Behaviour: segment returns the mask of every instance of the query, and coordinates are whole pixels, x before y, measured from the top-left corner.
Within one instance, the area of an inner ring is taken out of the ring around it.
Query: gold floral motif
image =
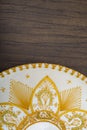
[[[62,112],[63,111],[75,108],[80,108],[81,106],[81,87],[77,87],[65,90],[63,90],[63,91],[59,93],[57,88],[54,82],[47,76],[46,76],[35,86],[34,90],[28,86],[18,81],[16,81],[12,80],[10,86],[11,84],[10,89],[10,94],[9,101],[13,103],[17,104],[29,111],[29,113],[32,113],[32,111],[45,110],[53,111],[54,113],[58,112],[59,108]]]
[[[26,130],[26,128],[27,128],[33,124],[40,122],[49,122],[53,124],[59,128],[59,130],[66,130],[65,127],[64,123],[57,118],[56,115],[55,116],[52,112],[48,111],[46,111],[42,110],[44,111],[39,111],[34,113],[26,118],[26,120],[19,125],[18,129],[21,129]]]
[[[1,121],[3,122],[0,122],[8,126],[15,126],[16,128],[16,122],[17,124],[16,119],[17,118],[16,114],[11,111],[7,110],[9,111],[6,111],[1,114],[0,115]]]
[[[59,93],[56,86],[52,80],[47,76],[43,78],[38,84],[35,88],[32,95],[31,106],[31,107],[33,111],[44,110],[49,110],[54,112],[54,113],[58,112],[59,108],[59,101],[60,103],[59,99],[60,101]]]
[[[3,125],[4,124],[8,130],[14,130],[12,129],[22,130],[26,130],[27,127],[35,123],[42,121],[44,121],[52,123],[57,126],[60,130],[84,130],[82,129],[87,130],[87,112],[83,111],[80,110],[81,106],[81,87],[77,87],[65,90],[59,93],[58,90],[58,89],[53,81],[47,76],[45,76],[34,88],[34,89],[18,81],[12,80],[10,86],[10,93],[9,102],[15,103],[23,108],[24,108],[21,112],[19,111],[14,112],[12,106],[10,106],[10,108],[5,110],[6,105],[1,105],[2,109],[2,111],[0,111],[0,130],[4,130]],[[75,71],[68,68],[60,66],[61,65],[43,64],[40,63],[36,64],[30,64],[17,67],[21,72],[23,69],[36,68],[49,68],[54,69],[65,72],[65,73],[69,72],[70,75],[74,75],[78,78],[85,81],[86,84],[87,82],[87,78],[83,75]],[[10,75],[10,72],[17,72],[16,67],[15,67],[11,69],[12,71],[7,70],[1,73],[0,74],[1,78],[2,78],[6,75]],[[19,122],[18,118],[19,119],[18,117],[21,113],[22,111],[23,113],[25,108],[28,112],[22,119],[21,117]],[[3,86],[1,89],[0,87],[0,91],[4,93],[5,89]],[[68,80],[67,84],[71,84],[71,82],[72,81]],[[78,110],[71,110],[74,108],[78,108]],[[27,79],[28,77],[29,79],[29,75],[25,75]],[[33,113],[31,115],[27,114],[29,113]],[[59,114],[62,113],[62,115]],[[56,102],[55,100],[56,98]],[[64,114],[63,112],[64,110]]]
[[[82,129],[87,130],[87,112],[79,110],[73,110],[68,112],[67,112],[63,114],[62,115],[60,118],[64,123],[66,127],[67,130],[84,130]]]
[[[4,103],[0,104],[0,125],[1,129],[0,130],[5,130],[3,129],[12,130],[17,130],[18,125],[20,124],[24,117],[25,115],[26,117],[26,114],[14,105],[12,104],[7,103]],[[20,117],[21,114],[22,114],[24,115]]]
[[[51,93],[50,89],[47,86],[45,88],[42,88],[42,90],[38,92],[37,94],[35,94],[35,97],[37,97],[38,98],[38,103],[42,109],[43,109],[44,106],[48,103],[48,107],[49,105],[52,105],[53,99],[54,98],[54,95],[52,95],[52,93]],[[48,101],[49,100],[49,101]],[[49,103],[48,102],[49,102]]]

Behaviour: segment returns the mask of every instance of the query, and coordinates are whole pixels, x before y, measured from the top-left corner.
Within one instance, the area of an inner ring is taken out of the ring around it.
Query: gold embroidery
[[[52,80],[47,76],[41,80],[35,88],[33,94],[32,93],[31,107],[33,111],[42,110],[49,110],[54,112],[54,113],[58,112],[59,108],[59,101],[60,103],[59,99],[60,101],[59,93],[56,87],[56,86]]]
[[[16,81],[12,80],[11,83],[10,92],[10,96],[9,101],[13,103],[17,104],[26,109],[30,112],[29,113],[33,111],[44,110],[49,110],[55,112],[53,113],[57,113],[59,109],[62,111],[64,111],[70,109],[76,108],[80,108],[81,104],[81,88],[79,87],[74,88],[62,91],[59,95],[59,93],[56,86],[52,80],[47,76],[41,80],[36,86],[34,90],[26,85],[23,84],[23,83]],[[30,101],[31,99],[31,103],[30,105]],[[31,98],[32,96],[32,100]]]
[[[77,78],[81,77],[80,76],[80,73],[78,71]]]
[[[29,110],[30,100],[30,99],[33,89],[22,83],[17,81],[12,80],[10,86],[10,93],[9,102],[11,102],[17,104],[26,109]]]
[[[81,88],[79,87],[75,87],[77,88],[70,88],[72,89],[65,90],[61,92],[60,91],[61,99],[61,103],[60,101],[61,105],[61,109],[60,107],[61,111],[66,110],[77,108],[80,108],[81,106]]]
[[[73,82],[71,80],[67,80],[67,84],[71,84]]]
[[[87,78],[83,75],[81,79],[84,80]]]
[[[0,126],[0,130],[5,130],[1,127],[3,126]]]
[[[27,79],[31,77],[30,76],[28,73],[26,76]]]
[[[23,65],[27,68],[25,69],[29,69],[29,64]]]
[[[42,67],[42,63],[38,63],[38,67],[41,68]]]
[[[15,67],[9,69],[4,71],[1,73],[0,72],[0,77],[3,78],[5,77],[5,75],[3,72],[7,73],[6,74],[10,74],[10,70],[13,70],[11,71],[16,72],[16,68],[19,68],[21,71],[26,68],[27,69],[29,69],[29,66],[32,66],[32,68],[38,68],[36,67],[42,68],[40,67],[44,68],[49,68],[49,65],[53,66],[50,68],[55,69],[57,66],[58,68],[59,69],[57,70],[62,71],[66,73],[70,71],[68,70],[72,71],[68,74],[73,75],[77,76],[75,77],[82,79],[80,80],[85,81],[86,84],[87,82],[87,77],[80,73],[76,71],[66,67],[59,65],[52,64],[42,63],[38,63],[36,64],[27,64]],[[44,64],[44,67],[43,66]],[[24,68],[23,69],[23,67],[24,67]],[[75,74],[75,72],[76,72],[76,73]]]
[[[20,71],[24,70],[23,69],[23,66],[19,66]]]
[[[64,123],[57,118],[56,115],[55,116],[52,112],[48,111],[46,111],[42,110],[44,111],[39,111],[35,113],[34,113],[25,119],[25,123],[24,121],[19,125],[18,129],[21,129],[26,130],[26,128],[27,128],[33,124],[40,122],[49,122],[53,124],[59,128],[61,130],[66,130],[65,127]]]
[[[62,115],[60,118],[64,123],[67,129],[68,130],[84,130],[82,129],[87,130],[87,112],[79,110],[73,110],[68,112],[67,112],[63,114]]]
[[[59,95],[59,93],[57,88],[54,82],[47,76],[41,80],[36,86],[34,90],[28,86],[18,81],[16,81],[12,80],[10,85],[10,96],[9,101],[19,105],[24,108],[28,110],[28,112],[33,113],[31,112],[37,111],[36,114],[33,114],[27,117],[26,116],[24,121],[28,121],[27,124],[23,122],[23,126],[25,124],[27,125],[26,126],[31,125],[34,123],[36,123],[36,118],[37,120],[38,121],[45,121],[50,122],[55,124],[58,123],[58,128],[61,126],[60,130],[82,130],[84,127],[84,130],[86,130],[87,128],[87,113],[83,112],[82,113],[80,112],[74,111],[71,110],[71,116],[67,113],[66,115],[64,112],[60,119],[59,118],[55,119],[56,117],[53,119],[56,121],[52,122],[53,121],[51,117],[48,113],[54,112],[55,113],[60,114],[58,113],[57,113],[60,109],[60,113],[67,110],[68,110],[75,108],[79,108],[79,111],[80,111],[81,101],[81,88],[79,87],[74,88],[62,91]],[[85,81],[86,84],[87,82],[87,78],[83,75],[75,71],[68,68],[60,66],[61,65],[44,64],[38,63],[40,64],[30,64],[17,67],[21,72],[23,69],[36,68],[49,68],[53,69],[58,68],[59,71],[68,72],[69,72],[69,74],[74,75],[78,78]],[[15,113],[11,113],[13,112],[11,109],[13,108],[10,108],[10,110],[0,112],[0,117],[2,117],[2,121],[8,126],[9,123],[12,127],[16,128],[15,118]],[[1,73],[0,74],[1,77],[5,77],[4,76],[16,71],[16,67],[15,67],[9,70],[13,70],[11,71],[8,70]],[[4,92],[5,90],[5,88],[3,86],[1,89],[0,87],[0,91]],[[35,115],[37,115],[39,109],[40,113],[40,115],[36,117]],[[2,124],[0,124],[0,129],[4,129],[2,127]],[[29,75],[26,75],[26,78],[29,78]],[[69,84],[72,82],[70,81],[66,82]],[[43,112],[40,110],[46,110]],[[66,117],[67,121],[64,120]],[[12,129],[10,126],[9,130]],[[48,110],[50,112],[45,112]],[[32,96],[32,101],[31,98],[31,94]],[[55,102],[54,99],[57,99]],[[31,103],[30,105],[30,101],[31,99]],[[61,101],[60,99],[61,96]],[[3,119],[4,116],[4,121]],[[64,117],[63,119],[61,118]],[[68,71],[70,70],[70,72]],[[18,113],[20,113],[19,111]],[[58,116],[57,114],[56,116]],[[34,116],[35,118],[33,118]],[[7,121],[8,119],[8,123]],[[30,125],[29,123],[30,121]]]
[[[9,70],[8,70],[5,71],[9,76],[10,72]]]
[[[69,68],[66,68],[64,71],[67,73],[69,70]]]
[[[72,70],[71,75],[74,75],[76,71],[74,70]],[[79,74],[79,76],[80,76],[80,75]]]
[[[45,66],[45,68],[48,68],[49,66],[50,65],[46,63]]]
[[[62,71],[62,66],[59,66],[59,71]]]
[[[32,64],[32,67],[35,68],[36,68],[36,64]]]
[[[54,65],[53,64],[52,69],[55,69],[56,67],[56,65]]]
[[[21,110],[17,107],[12,104],[8,103],[1,103],[0,106],[0,125],[1,129],[0,130],[6,129],[11,130],[13,129],[16,130],[18,126],[21,122],[22,120],[23,122],[23,120],[26,115],[23,110]]]
[[[1,91],[4,93],[6,89],[7,88],[1,87],[0,90]]]
[[[0,77],[3,78],[6,76],[2,73],[0,73]]]
[[[12,72],[16,72],[16,67],[15,67],[11,69],[14,71]]]

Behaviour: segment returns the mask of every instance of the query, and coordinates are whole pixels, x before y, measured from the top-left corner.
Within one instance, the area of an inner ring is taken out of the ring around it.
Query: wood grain
[[[0,0],[0,71],[2,71],[9,68],[14,66],[28,63],[43,62],[60,64],[69,67],[78,71],[79,71],[87,76],[87,1],[85,0],[31,0],[33,1],[25,0]]]

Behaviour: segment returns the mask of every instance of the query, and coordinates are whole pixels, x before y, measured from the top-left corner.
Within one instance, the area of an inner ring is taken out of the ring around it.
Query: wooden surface
[[[78,71],[86,75],[87,77],[87,0],[0,0],[0,72],[4,70],[14,66],[28,63],[43,62],[60,64],[69,67]]]

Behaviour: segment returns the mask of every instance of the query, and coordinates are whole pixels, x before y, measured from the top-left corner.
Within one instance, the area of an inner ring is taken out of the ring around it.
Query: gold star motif
[[[71,84],[73,82],[71,80],[67,80],[67,84]]]
[[[5,89],[7,88],[2,87],[1,89],[0,87],[0,91],[5,92]]]
[[[26,76],[27,79],[31,77],[30,76],[28,73]]]

